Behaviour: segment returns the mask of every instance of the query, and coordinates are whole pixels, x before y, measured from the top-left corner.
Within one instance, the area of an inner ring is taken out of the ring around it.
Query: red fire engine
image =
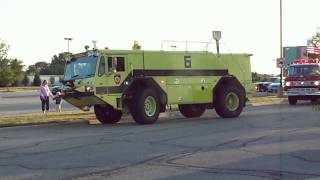
[[[298,59],[293,62],[288,68],[288,72],[285,80],[284,95],[288,96],[289,105],[295,105],[298,100],[310,100],[313,102],[317,101],[317,99],[320,99],[320,65],[318,59]]]

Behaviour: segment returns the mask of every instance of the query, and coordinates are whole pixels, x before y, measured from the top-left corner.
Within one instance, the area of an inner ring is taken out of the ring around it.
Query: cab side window
[[[101,76],[105,74],[105,67],[106,69],[105,65],[106,63],[105,62],[105,58],[102,56],[100,59],[99,64],[98,75]]]
[[[125,58],[120,56],[114,56],[112,57],[108,57],[108,65],[109,71],[112,70],[116,70],[117,72],[121,72],[125,71]]]
[[[125,71],[125,58],[123,57],[117,57],[117,66],[116,70],[119,71]]]

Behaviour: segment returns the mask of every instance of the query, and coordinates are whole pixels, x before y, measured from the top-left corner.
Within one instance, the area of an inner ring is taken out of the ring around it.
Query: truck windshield
[[[298,66],[293,66],[289,67],[288,72],[288,76],[319,76],[320,74],[320,69],[318,65],[300,65]]]
[[[78,79],[90,77],[95,75],[96,65],[98,57],[96,56],[84,56],[86,57],[81,57],[77,59],[73,59],[67,63],[65,70],[64,76],[64,80]]]

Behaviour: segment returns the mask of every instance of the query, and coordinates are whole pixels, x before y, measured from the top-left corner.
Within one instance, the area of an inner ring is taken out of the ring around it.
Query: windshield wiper
[[[78,74],[73,76],[72,75],[71,79],[76,77],[80,75]]]

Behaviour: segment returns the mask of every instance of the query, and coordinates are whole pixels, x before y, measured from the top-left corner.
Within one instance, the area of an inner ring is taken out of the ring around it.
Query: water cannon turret
[[[132,48],[134,50],[140,50],[141,48],[141,46],[140,46],[138,41],[136,40],[135,40],[133,45]]]

